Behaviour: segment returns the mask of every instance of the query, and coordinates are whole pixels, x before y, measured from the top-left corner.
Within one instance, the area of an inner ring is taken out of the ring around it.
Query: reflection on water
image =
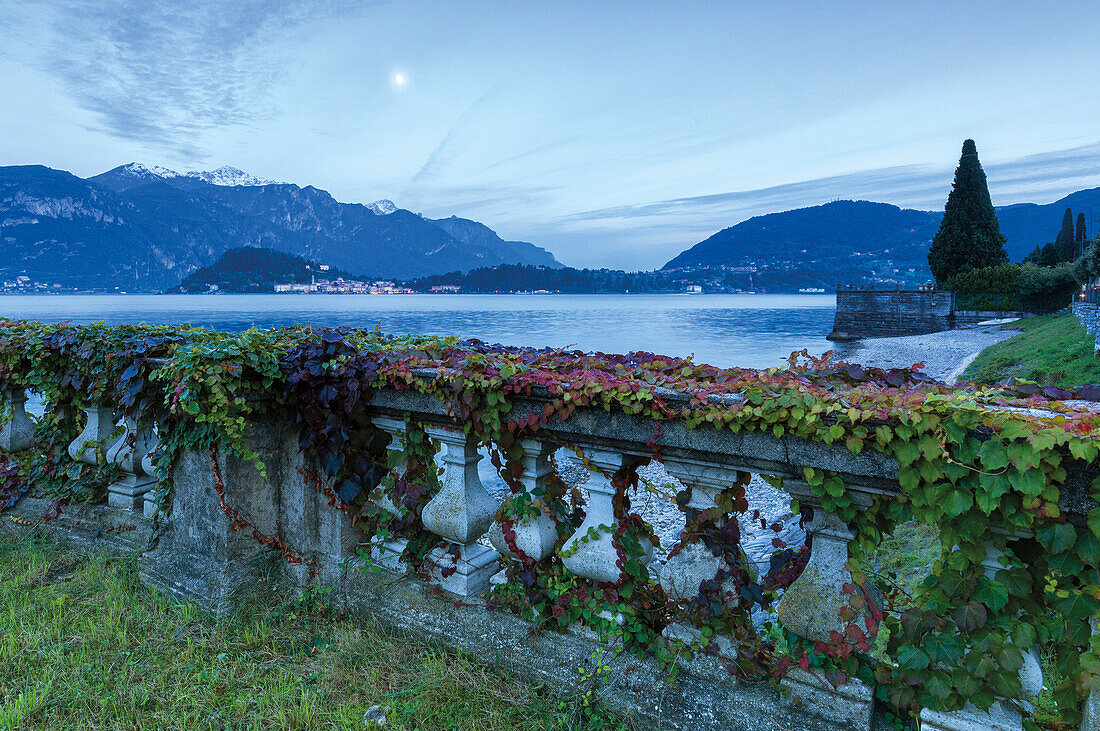
[[[197,296],[193,295],[64,295],[60,296],[0,296],[0,316],[52,321],[171,324],[187,323],[227,330],[305,323],[328,326],[379,327],[389,333],[450,334],[515,345],[570,347],[603,352],[651,351],[676,356],[694,355],[696,360],[722,366],[766,367],[781,364],[791,352],[805,348],[816,356],[829,348],[824,336],[830,331],[836,302],[834,296],[804,295],[246,295]]]

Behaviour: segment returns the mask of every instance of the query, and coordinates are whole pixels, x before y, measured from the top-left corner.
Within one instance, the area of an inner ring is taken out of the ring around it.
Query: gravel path
[[[906,367],[921,362],[925,363],[924,370],[928,375],[950,383],[955,382],[966,368],[983,349],[1013,336],[1017,331],[1003,329],[998,325],[903,337],[866,339],[844,344],[837,349],[844,360],[881,368]]]

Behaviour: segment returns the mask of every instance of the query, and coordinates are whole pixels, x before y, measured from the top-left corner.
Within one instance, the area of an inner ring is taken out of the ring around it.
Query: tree
[[[1054,266],[1062,262],[1059,246],[1053,242],[1048,242],[1042,248],[1033,260],[1036,265],[1044,267],[1049,267]]]
[[[944,218],[929,250],[928,261],[933,275],[941,285],[950,276],[974,269],[1008,263],[1008,257],[1004,247],[1005,237],[1001,232],[989,194],[986,177],[978,158],[974,141],[968,138],[964,143],[951,191],[945,205]]]
[[[1067,208],[1064,213],[1061,228],[1054,242],[1058,262],[1072,261],[1075,257],[1075,238],[1074,223],[1071,209]]]
[[[1085,244],[1087,233],[1087,227],[1085,217],[1083,212],[1079,212],[1076,221],[1076,228],[1075,243],[1079,246]]]
[[[1065,262],[1053,267],[1037,267],[1029,265],[1023,266],[1020,271],[1020,289],[1021,303],[1025,311],[1039,315],[1053,313],[1070,305],[1074,294],[1079,289],[1075,277],[1074,265]]]

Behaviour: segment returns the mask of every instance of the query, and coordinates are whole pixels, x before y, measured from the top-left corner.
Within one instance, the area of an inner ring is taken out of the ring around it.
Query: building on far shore
[[[310,283],[279,283],[272,285],[275,293],[298,293],[307,294],[311,293],[334,294],[413,294],[414,290],[404,287],[397,286],[395,282],[382,280],[370,282],[338,278],[334,280],[323,279],[311,281]]]

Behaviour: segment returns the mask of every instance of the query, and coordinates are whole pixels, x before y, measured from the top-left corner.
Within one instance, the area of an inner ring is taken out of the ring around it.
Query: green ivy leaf
[[[924,690],[931,694],[935,698],[942,702],[949,698],[952,692],[952,687],[948,680],[943,676],[938,674],[933,674],[924,683]]]
[[[1008,603],[1009,592],[1007,586],[999,581],[991,581],[983,576],[979,581],[979,587],[973,595],[974,600],[982,603],[991,611],[995,613],[1000,611]]]
[[[1061,523],[1052,525],[1036,533],[1036,537],[1049,552],[1057,554],[1067,550],[1076,543],[1076,531],[1070,523]]]
[[[970,509],[973,505],[973,498],[968,492],[958,489],[950,491],[943,495],[940,504],[946,514],[950,517],[955,517]]]
[[[926,652],[919,647],[912,645],[907,645],[902,647],[898,654],[898,663],[903,671],[917,671],[922,670],[928,667],[931,661]]]

